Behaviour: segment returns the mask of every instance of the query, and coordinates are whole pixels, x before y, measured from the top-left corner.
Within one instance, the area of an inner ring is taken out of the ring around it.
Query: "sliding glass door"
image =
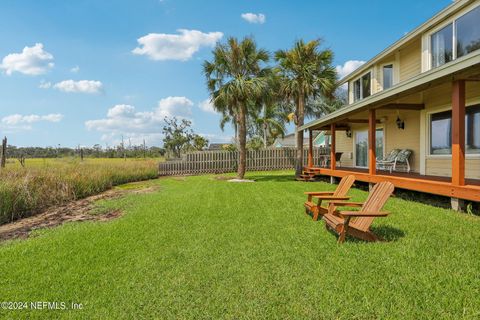
[[[362,131],[355,131],[355,166],[358,167],[364,168],[368,167],[368,130]],[[376,129],[376,154],[377,158],[382,158],[384,153],[384,140],[383,129]]]

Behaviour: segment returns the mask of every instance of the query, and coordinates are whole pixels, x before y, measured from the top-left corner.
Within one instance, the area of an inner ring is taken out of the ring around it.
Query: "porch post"
[[[376,113],[375,109],[370,109],[369,112],[369,120],[368,139],[368,143],[369,149],[368,153],[369,169],[369,174],[371,175],[375,175],[376,173]]]
[[[311,128],[309,131],[309,141],[308,158],[308,168],[312,168],[313,166],[313,131]]]
[[[453,82],[452,99],[452,179],[451,181],[453,185],[461,186],[465,184],[465,80],[458,80]]]
[[[334,122],[332,125],[331,123],[331,138],[330,157],[330,162],[331,166],[330,168],[331,170],[335,170],[336,168],[336,160],[335,156],[336,150],[336,126]]]

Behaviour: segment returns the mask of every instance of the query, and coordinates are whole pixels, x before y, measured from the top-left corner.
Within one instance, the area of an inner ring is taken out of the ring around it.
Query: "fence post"
[[[5,168],[6,162],[7,143],[7,139],[5,136],[3,140],[2,139],[2,144],[1,157],[0,164],[2,168]]]

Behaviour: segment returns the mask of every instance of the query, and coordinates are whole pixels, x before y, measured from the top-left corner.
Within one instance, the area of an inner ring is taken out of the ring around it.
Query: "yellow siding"
[[[409,45],[404,48],[400,49],[400,57],[399,61],[400,73],[400,82],[404,81],[413,77],[421,73],[421,39],[418,39]]]
[[[374,94],[383,90],[382,82],[382,68],[380,65],[376,65],[372,73],[372,94]]]
[[[393,149],[409,149],[413,151],[409,161],[413,172],[419,172],[420,168],[420,111],[408,111],[402,110],[398,112],[400,117],[405,123],[405,129],[398,129],[396,124],[397,112],[392,112],[386,115],[388,120],[384,123],[385,141],[385,152],[386,154]]]
[[[340,132],[336,132],[336,151],[339,152],[343,152],[341,159],[341,165],[345,167],[352,167],[353,165],[353,139],[347,137],[345,131],[338,131]]]
[[[430,158],[426,160],[426,174],[431,175],[451,177],[451,157],[446,157],[444,158]],[[467,158],[465,166],[465,174],[466,178],[480,179],[480,159]]]

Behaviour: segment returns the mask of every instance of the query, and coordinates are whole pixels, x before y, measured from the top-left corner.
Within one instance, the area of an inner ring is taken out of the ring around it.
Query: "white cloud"
[[[73,93],[78,93],[97,94],[103,92],[103,86],[102,82],[98,81],[90,80],[82,80],[78,81],[70,80],[65,80],[60,82],[53,85],[53,88],[64,92]]]
[[[180,29],[176,31],[180,34],[165,34],[151,33],[138,39],[139,46],[132,50],[132,53],[139,55],[145,55],[154,60],[176,60],[185,61],[190,59],[200,48],[205,46],[212,47],[222,38],[223,33],[217,32],[204,33],[197,30],[192,30]]]
[[[13,115],[6,116],[1,119],[1,124],[0,126],[7,130],[28,130],[32,129],[32,124],[39,122],[60,122],[63,118],[63,114],[55,114],[39,115],[33,114],[27,115],[15,114],[11,114]]]
[[[341,65],[337,66],[336,69],[337,72],[340,79],[341,79],[349,74],[361,66],[366,62],[364,61],[354,60],[350,60],[346,62],[345,62],[343,66]]]
[[[74,73],[78,73],[80,71],[80,67],[78,65],[73,67],[70,69],[70,72]]]
[[[52,84],[51,82],[46,82],[43,80],[42,80],[39,85],[39,88],[43,89],[47,89],[51,88]]]
[[[209,140],[209,143],[232,143],[233,141],[233,136],[225,135],[221,135],[205,133],[200,133],[199,135]]]
[[[93,130],[103,132],[102,140],[114,143],[118,143],[120,135],[132,139],[132,143],[137,143],[145,139],[147,143],[160,143],[162,137],[161,133],[164,125],[164,119],[166,116],[171,117],[175,116],[181,118],[185,118],[191,115],[191,109],[194,103],[186,97],[167,97],[159,101],[157,107],[150,111],[141,112],[137,112],[135,106],[124,104],[115,105],[107,111],[106,118],[102,119],[85,121],[85,125],[88,130]]]
[[[45,74],[49,69],[53,68],[54,64],[53,62],[54,58],[53,55],[47,52],[43,48],[43,44],[38,43],[31,47],[25,46],[21,53],[13,53],[9,54],[3,58],[0,68],[5,70],[6,75],[10,75],[14,72],[19,72],[28,75],[38,75]]]
[[[214,108],[213,104],[210,99],[206,99],[204,100],[198,104],[199,107],[202,111],[216,114],[217,113]]]
[[[192,113],[191,107],[194,105],[192,101],[185,97],[167,97],[159,101],[158,106],[155,110],[155,113],[163,118],[166,117],[172,117],[174,116],[182,118],[188,118]]]
[[[241,18],[250,23],[258,24],[262,24],[265,23],[266,19],[266,17],[264,14],[258,13],[260,14],[248,13],[243,13],[242,15],[241,13]]]

